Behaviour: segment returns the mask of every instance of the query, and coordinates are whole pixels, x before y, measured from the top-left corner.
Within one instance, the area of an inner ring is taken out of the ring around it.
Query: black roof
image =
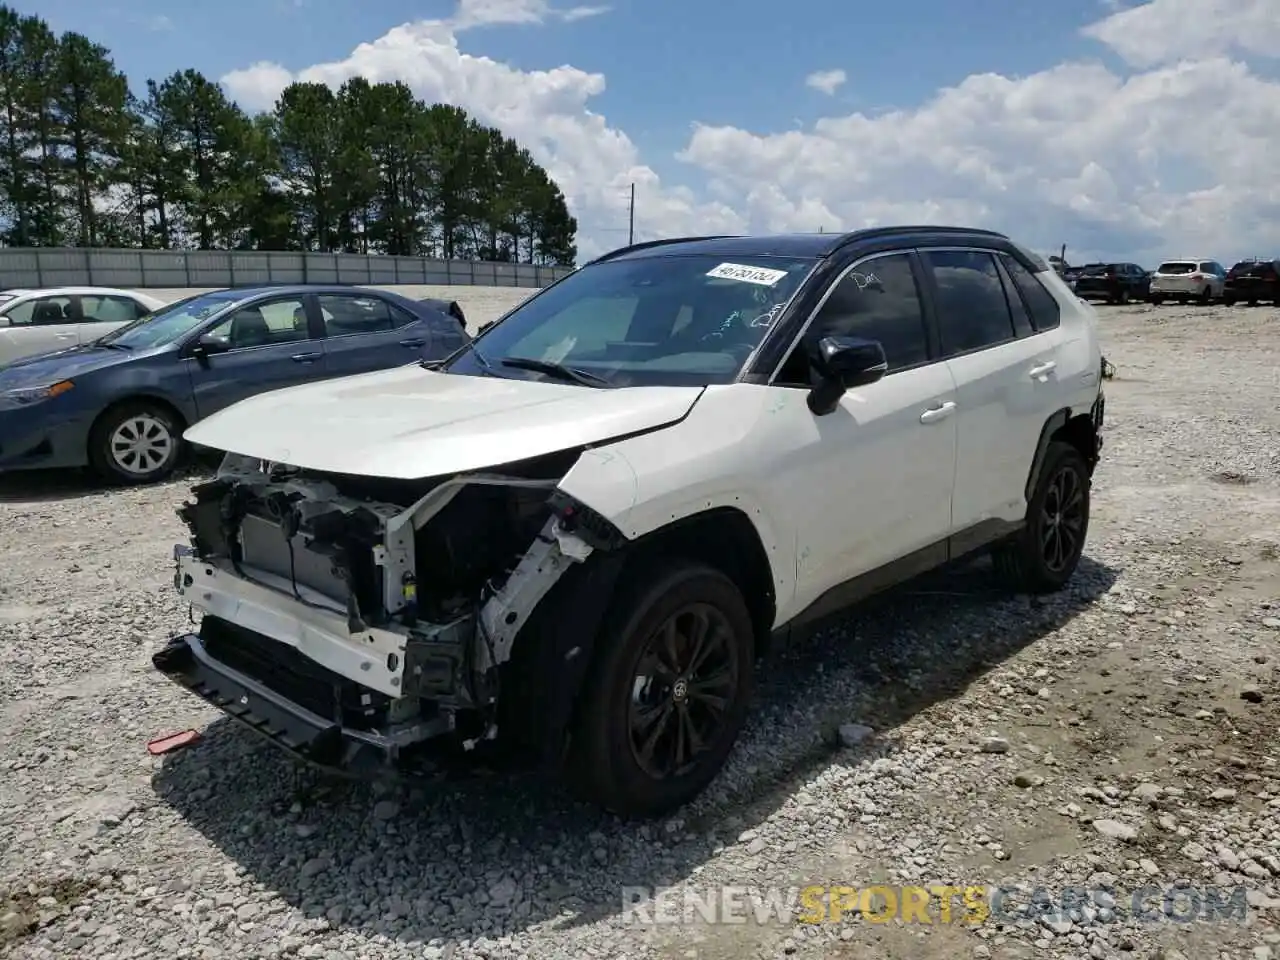
[[[871,228],[845,233],[802,233],[747,236],[713,236],[673,238],[636,244],[620,248],[595,259],[592,263],[614,260],[686,255],[738,256],[767,256],[821,259],[848,245],[885,239],[944,235],[958,238],[962,236],[1008,239],[1005,235],[984,229],[933,225],[906,225]]]

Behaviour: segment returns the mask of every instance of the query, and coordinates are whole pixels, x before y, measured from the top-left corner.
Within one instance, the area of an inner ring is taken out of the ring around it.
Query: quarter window
[[[1060,323],[1060,307],[1057,301],[1033,273],[1029,271],[1015,258],[1002,254],[1000,259],[1031,316],[1032,323],[1037,333],[1057,328]]]
[[[787,360],[779,374],[778,384],[810,384],[808,351],[825,336],[855,337],[880,342],[886,356],[888,373],[929,361],[929,352],[923,310],[910,259],[906,254],[893,254],[868,260],[856,266],[839,281],[808,329],[804,340]]]
[[[998,345],[1014,338],[1014,330],[1010,310],[993,256],[985,251],[923,251],[924,258],[933,275],[938,292],[938,314],[944,355],[958,354]]]

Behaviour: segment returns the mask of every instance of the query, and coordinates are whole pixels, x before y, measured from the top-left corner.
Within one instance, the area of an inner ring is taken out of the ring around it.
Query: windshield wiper
[[[469,351],[473,353],[480,366],[486,371],[492,373],[492,364],[475,348],[475,339],[468,339],[465,344],[446,357],[434,360],[422,359],[417,362],[423,369],[436,370],[441,368],[463,354]]]
[[[123,344],[113,340],[109,341],[102,340],[94,342],[94,345],[107,348],[128,351],[132,351],[133,348],[125,344]]]
[[[598,375],[562,364],[558,362],[524,357],[504,357],[499,361],[504,366],[541,372],[594,388],[611,388],[615,385],[607,379]]]

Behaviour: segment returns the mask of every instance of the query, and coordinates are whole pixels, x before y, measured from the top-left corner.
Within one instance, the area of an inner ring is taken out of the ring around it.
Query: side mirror
[[[205,364],[209,356],[229,351],[233,347],[229,337],[212,334],[203,334],[190,349],[190,355]]]
[[[820,377],[819,383],[808,394],[807,403],[812,413],[821,416],[833,411],[846,390],[876,382],[884,376],[887,370],[887,360],[880,342],[852,337],[830,336],[822,339],[810,358]]]

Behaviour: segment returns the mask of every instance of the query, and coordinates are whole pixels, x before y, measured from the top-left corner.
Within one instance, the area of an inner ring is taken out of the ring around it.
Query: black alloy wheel
[[[638,563],[620,583],[595,642],[595,649],[575,718],[567,755],[569,784],[579,797],[623,817],[647,817],[667,814],[691,800],[711,782],[723,766],[744,723],[754,684],[755,629],[749,609],[737,584],[722,572],[701,563],[668,556]]]
[[[627,711],[631,751],[638,767],[655,780],[681,775],[721,733],[742,665],[738,661],[736,645],[730,642],[732,629],[723,613],[712,605],[692,603],[674,612],[645,642],[633,668],[634,679],[632,697]]]
[[[1038,594],[1055,592],[1066,586],[1079,564],[1087,537],[1090,512],[1090,479],[1088,467],[1080,451],[1064,441],[1053,441],[1048,446],[1037,482],[1029,501],[1023,526],[1016,534],[992,549],[992,558],[998,574],[1016,591]]]
[[[1063,465],[1049,482],[1041,511],[1040,525],[1043,560],[1047,569],[1056,574],[1061,573],[1078,554],[1083,544],[1086,517],[1084,492],[1080,477],[1071,465]]]

